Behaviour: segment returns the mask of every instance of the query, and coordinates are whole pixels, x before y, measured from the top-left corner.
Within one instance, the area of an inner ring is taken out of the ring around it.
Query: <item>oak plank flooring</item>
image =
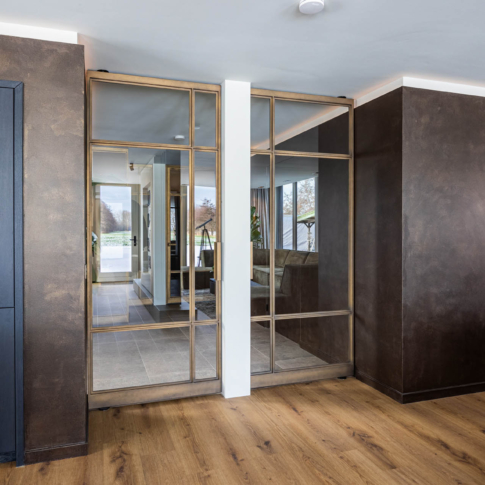
[[[218,395],[90,412],[90,443],[88,456],[15,468],[12,464],[0,464],[0,485],[95,485],[120,484],[127,485],[218,484],[223,485],[272,483],[280,485],[293,484],[400,484],[485,484],[485,393],[481,393],[407,405],[400,405],[355,379],[350,378],[344,381],[334,380],[256,390],[248,397],[226,400]]]

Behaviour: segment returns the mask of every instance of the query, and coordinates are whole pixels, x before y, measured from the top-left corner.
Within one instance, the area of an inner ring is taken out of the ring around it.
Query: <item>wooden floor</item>
[[[215,396],[90,412],[90,456],[17,468],[9,464],[0,465],[0,483],[33,485],[110,484],[236,484],[240,483],[315,484],[485,484],[485,393],[457,397],[402,406],[354,379],[333,380],[254,391],[251,397],[228,400]]]

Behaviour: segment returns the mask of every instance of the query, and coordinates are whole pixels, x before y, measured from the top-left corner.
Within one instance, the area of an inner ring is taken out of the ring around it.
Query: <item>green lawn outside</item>
[[[131,246],[131,240],[130,242],[131,235],[131,231],[124,231],[122,232],[105,233],[101,235],[101,246]]]
[[[131,240],[130,242],[131,235],[131,231],[125,231],[122,232],[105,233],[101,235],[101,246],[131,246]],[[200,247],[201,243],[201,236],[195,236],[195,245]],[[215,236],[210,237],[213,248],[216,240]],[[208,241],[205,237],[205,245],[208,246]]]

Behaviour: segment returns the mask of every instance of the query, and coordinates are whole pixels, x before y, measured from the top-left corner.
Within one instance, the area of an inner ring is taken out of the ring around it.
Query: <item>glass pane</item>
[[[93,368],[93,387],[94,391],[106,390],[190,380],[190,352],[189,327],[179,327],[177,328],[114,332],[102,333],[94,333],[92,340]]]
[[[276,207],[277,211],[276,244],[276,249],[293,249],[294,242],[293,239],[295,214],[294,213],[294,195],[295,184],[289,179],[283,182],[284,184],[276,187]]]
[[[271,197],[270,192],[270,155],[252,155],[251,160],[251,232],[252,254],[251,300],[251,316],[269,315],[270,311],[270,204]]]
[[[270,98],[265,98],[251,97],[251,149],[270,149]]]
[[[270,372],[270,321],[262,321],[260,322],[251,322],[251,373],[255,374],[259,373]]]
[[[132,215],[132,191],[130,186],[110,185],[99,185],[100,211],[100,269],[101,273],[121,272],[132,272],[132,250],[130,241],[132,237],[131,227]]]
[[[217,318],[217,283],[214,278],[215,258],[215,244],[217,240],[217,215],[218,203],[216,181],[216,154],[207,152],[195,152],[194,167],[194,192],[195,214],[195,295],[196,320],[208,320]]]
[[[275,371],[283,371],[322,366],[328,364],[349,362],[349,316],[334,316],[329,317],[306,318],[275,321]]]
[[[190,102],[189,91],[123,84],[100,82],[92,82],[92,139],[152,143],[189,145],[189,112]]]
[[[216,93],[209,93],[195,92],[195,146],[204,147],[216,147]]]
[[[167,274],[169,278],[169,291],[167,302],[168,308],[173,308],[179,318],[183,321],[189,320],[190,302],[190,238],[189,167],[189,152],[181,152],[179,158],[172,157],[167,167],[167,187],[169,187],[168,228],[170,232],[167,242],[167,263]]]
[[[187,218],[188,205],[186,196],[188,182],[189,160],[188,153],[175,150],[164,150],[112,147],[93,147],[92,192],[92,279],[93,327],[189,321],[189,287],[188,268],[186,261],[188,241]],[[167,224],[171,232],[166,234]]]
[[[195,327],[195,345],[196,355],[195,378],[198,379],[202,379],[217,378],[217,325],[213,325],[204,325]]]
[[[344,107],[313,103],[279,100],[275,100],[275,149],[289,151],[349,154],[349,109]]]
[[[320,311],[343,310],[348,309],[348,236],[349,200],[349,165],[347,160],[277,156],[275,166],[275,177],[276,193],[281,192],[284,197],[276,197],[276,234],[275,267],[275,309],[277,314],[302,313]],[[290,224],[293,228],[293,244],[289,244],[290,238],[287,231]],[[286,186],[288,190],[285,198]]]

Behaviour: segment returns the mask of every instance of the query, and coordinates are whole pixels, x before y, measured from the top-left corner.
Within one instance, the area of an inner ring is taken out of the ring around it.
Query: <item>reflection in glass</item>
[[[218,202],[216,186],[216,154],[209,152],[195,152],[194,165],[195,243],[195,296],[196,320],[211,320],[217,318],[217,283],[214,276],[215,264],[215,244],[217,240],[217,212]]]
[[[216,93],[195,92],[195,146],[204,147],[216,147]]]
[[[348,309],[348,228],[349,206],[349,165],[347,160],[277,156],[275,162],[276,210],[277,221],[275,227],[275,308],[276,314],[288,314]]]
[[[252,277],[250,282],[251,288],[251,316],[269,315],[270,311],[270,203],[271,196],[270,185],[270,157],[266,155],[252,155],[251,160],[251,206],[250,210],[251,220],[252,263],[251,271]]]
[[[270,99],[268,98],[251,97],[251,149],[260,150],[266,150],[270,148]]]
[[[92,155],[93,160],[92,179],[92,287],[93,327],[105,327],[189,321],[189,285],[188,256],[189,240],[187,188],[188,184],[189,160],[188,151],[109,147],[94,147]]]
[[[349,154],[349,111],[347,107],[335,106],[315,103],[280,100],[276,99],[275,104],[275,149],[289,151]]]
[[[275,371],[284,371],[322,366],[327,364],[344,363],[349,362],[349,318],[344,316],[298,318],[287,320],[275,320]]]
[[[101,333],[93,333],[92,338],[93,372],[93,390],[98,391],[184,381],[190,380],[190,350],[189,327],[179,327],[175,328]]]
[[[195,379],[208,379],[217,377],[217,325],[213,325],[203,325],[195,327],[195,348],[196,352],[195,369]]]
[[[92,82],[92,138],[99,140],[126,141],[148,143],[189,145],[189,114],[190,100],[189,91],[126,84],[99,82]]]
[[[251,322],[251,373],[253,374],[269,372],[271,368],[270,365],[270,321],[263,321],[259,322]]]

